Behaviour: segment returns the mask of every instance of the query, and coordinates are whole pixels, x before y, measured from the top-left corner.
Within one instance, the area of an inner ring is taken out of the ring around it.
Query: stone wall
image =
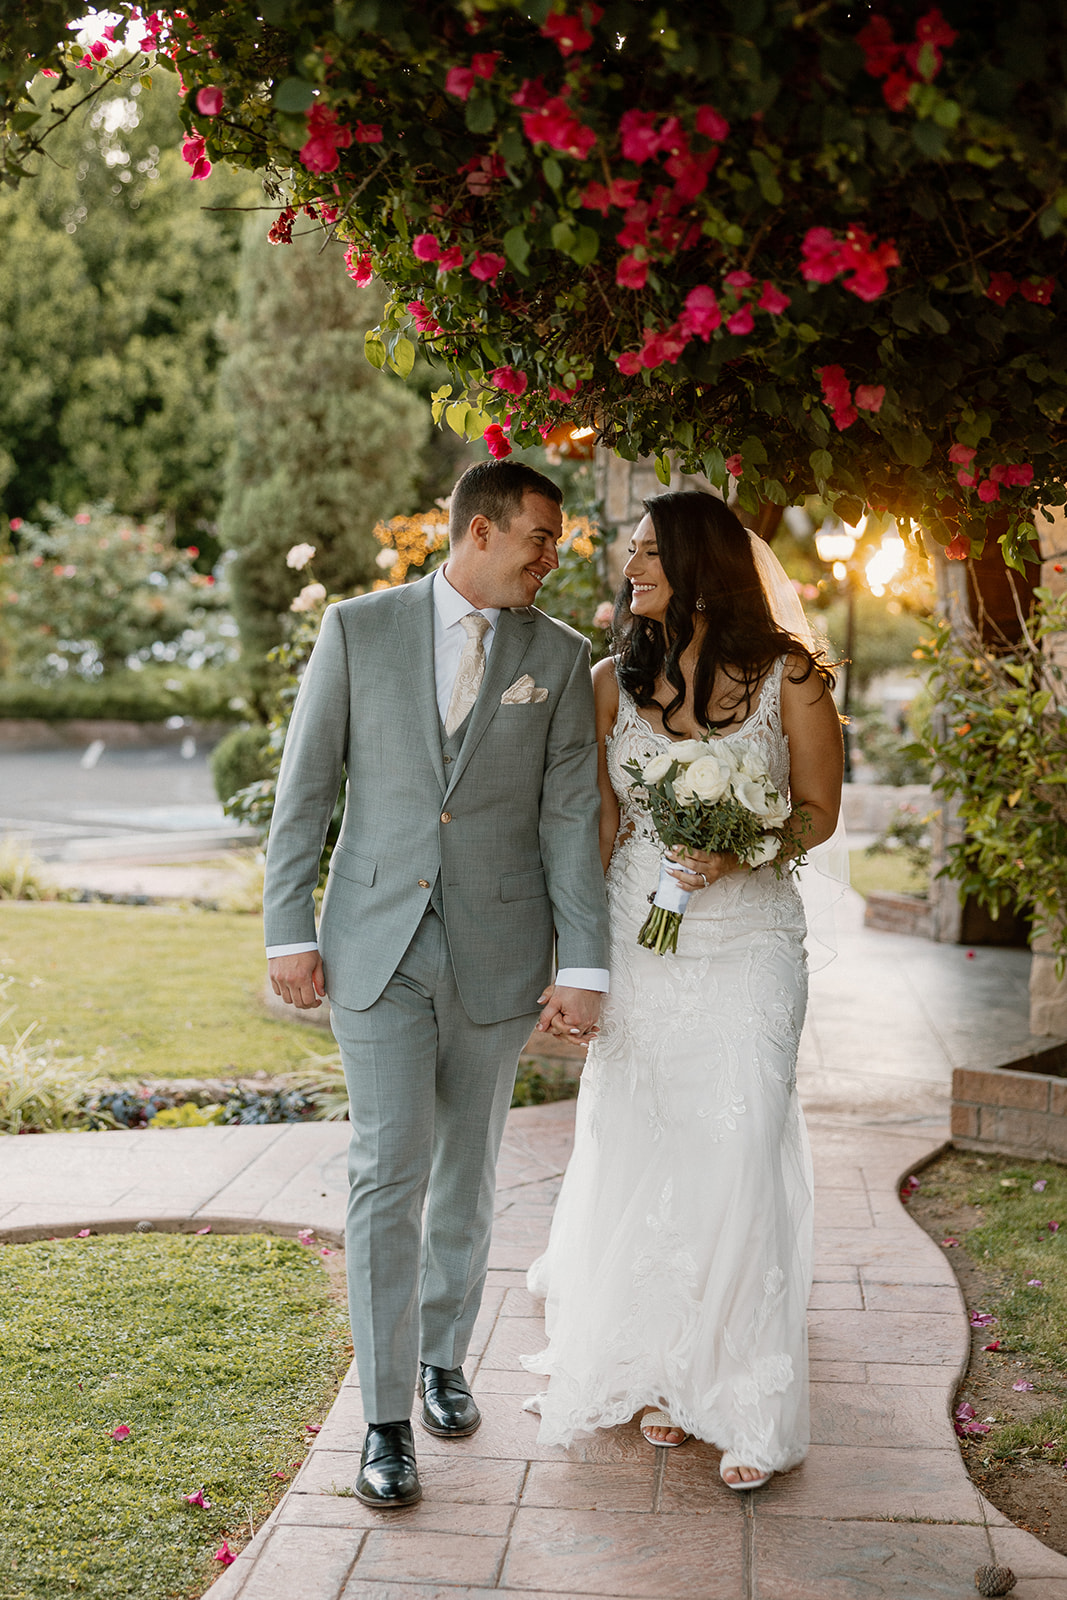
[[[954,1070],[951,1127],[954,1143],[964,1149],[1005,1153],[1025,1158],[1067,1160],[1067,1078],[1022,1070],[995,1068],[991,1069],[958,1069]],[[1067,1046],[1043,1053],[1051,1066],[1060,1065],[1061,1055],[1067,1064]]]

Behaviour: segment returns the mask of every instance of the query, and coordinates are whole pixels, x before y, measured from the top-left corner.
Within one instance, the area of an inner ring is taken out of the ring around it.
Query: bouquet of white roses
[[[635,780],[634,799],[649,812],[654,827],[666,847],[715,853],[733,852],[744,865],[756,867],[775,860],[781,849],[780,831],[791,814],[790,802],[778,792],[771,778],[764,751],[755,741],[728,736],[684,740],[641,765],[633,761],[625,768]],[[639,934],[638,943],[661,954],[677,951],[678,928],[691,893],[682,888],[670,870],[676,864],[665,857],[649,915]]]

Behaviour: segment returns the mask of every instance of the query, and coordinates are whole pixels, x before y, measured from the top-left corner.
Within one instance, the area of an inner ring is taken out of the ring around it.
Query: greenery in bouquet
[[[744,866],[757,867],[771,862],[780,873],[781,831],[791,814],[790,804],[773,785],[763,754],[751,741],[721,737],[710,740],[684,740],[642,764],[631,762],[625,767],[634,779],[633,797],[648,813],[659,838],[668,849],[734,854]],[[665,861],[649,915],[640,932],[638,943],[661,954],[675,951],[687,894],[671,877]]]

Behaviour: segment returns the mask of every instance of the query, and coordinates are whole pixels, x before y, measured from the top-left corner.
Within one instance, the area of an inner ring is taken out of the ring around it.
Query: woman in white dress
[[[829,670],[800,638],[782,628],[773,580],[760,581],[769,561],[787,590],[781,567],[715,496],[690,492],[653,497],[631,543],[616,623],[620,654],[594,668],[601,764],[601,837],[612,923],[611,990],[581,1081],[574,1151],[560,1195],[547,1251],[529,1271],[530,1288],[546,1300],[547,1349],[525,1365],[551,1377],[540,1402],[542,1442],[566,1445],[591,1430],[616,1426],[643,1410],[642,1431],[653,1445],[678,1445],[692,1434],[722,1449],[722,1480],[735,1490],[753,1489],[802,1460],[809,1444],[806,1309],[811,1273],[811,1173],[794,1072],[807,995],[804,912],[792,872],[740,867],[735,856],[680,854],[674,876],[692,895],[682,921],[676,954],[662,956],[637,944],[664,851],[645,813],[631,801],[627,761],[645,762],[675,741],[729,732],[763,746],[776,786],[792,800],[784,854],[797,855],[833,835],[840,803],[842,743]]]

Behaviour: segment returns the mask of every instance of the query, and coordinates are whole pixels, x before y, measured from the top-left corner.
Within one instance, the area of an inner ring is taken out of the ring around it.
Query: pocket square
[[[548,696],[548,689],[535,686],[532,676],[526,673],[511,685],[501,696],[501,705],[518,705],[544,702]]]

